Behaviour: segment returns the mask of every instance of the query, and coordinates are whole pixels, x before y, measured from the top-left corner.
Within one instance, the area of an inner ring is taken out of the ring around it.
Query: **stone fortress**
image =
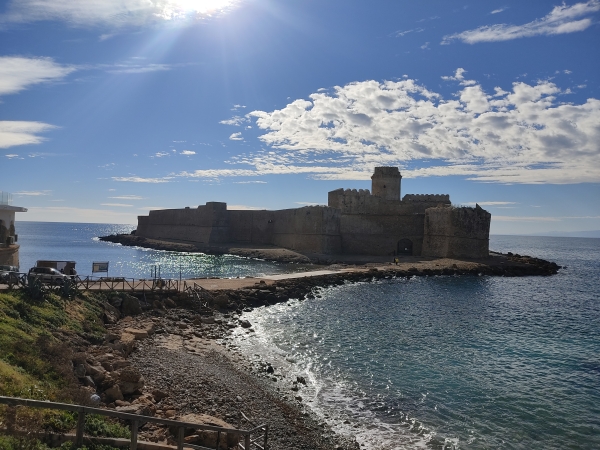
[[[480,207],[453,207],[448,195],[406,195],[401,199],[401,175],[397,167],[376,167],[372,178],[372,190],[338,189],[328,193],[328,205],[271,211],[267,210],[228,210],[225,202],[209,202],[196,208],[172,209],[150,211],[148,216],[139,216],[136,235],[151,239],[189,242],[209,247],[226,244],[271,245],[309,254],[338,255],[403,255],[463,258],[487,258],[489,254],[489,234],[491,215]]]

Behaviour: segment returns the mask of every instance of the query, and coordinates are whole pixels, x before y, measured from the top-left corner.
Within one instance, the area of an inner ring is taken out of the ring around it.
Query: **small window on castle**
[[[386,185],[383,185],[383,188],[386,188]]]

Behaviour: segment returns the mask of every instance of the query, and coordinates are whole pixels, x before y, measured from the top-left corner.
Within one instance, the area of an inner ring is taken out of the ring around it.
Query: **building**
[[[227,244],[272,245],[312,254],[392,255],[405,254],[420,256],[482,258],[488,256],[491,214],[479,207],[453,207],[447,194],[406,195],[401,199],[401,175],[397,167],[376,167],[372,178],[372,190],[340,189],[328,192],[328,206],[315,206],[273,211],[228,210],[226,203],[209,202],[196,208],[173,209],[150,211],[149,216],[138,216],[137,236],[149,238],[190,242],[208,245]]]
[[[15,212],[26,212],[27,208],[18,207],[12,205],[12,194],[0,191],[0,265],[6,265],[19,266],[19,245],[17,244],[18,236],[15,231]]]

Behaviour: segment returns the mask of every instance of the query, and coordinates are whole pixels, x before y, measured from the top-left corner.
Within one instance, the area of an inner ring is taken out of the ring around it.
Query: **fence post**
[[[264,444],[263,446],[264,450],[267,450],[267,445],[268,435],[269,425],[267,424],[264,429],[265,430],[264,437]]]
[[[251,437],[249,432],[245,437],[245,450],[250,450],[251,441]]]
[[[218,430],[217,435],[216,445],[215,449],[218,450],[219,448],[221,436],[221,432],[219,431]]]
[[[78,420],[76,434],[76,448],[79,448],[83,446],[83,440],[85,421],[85,413],[82,407],[78,412]]]
[[[130,450],[136,450],[137,448],[138,427],[139,422],[138,420],[134,420],[133,422],[132,420],[131,431],[131,437]]]
[[[184,431],[185,430],[184,427],[179,427],[178,429],[178,433],[177,446],[178,450],[182,450],[183,449]]]

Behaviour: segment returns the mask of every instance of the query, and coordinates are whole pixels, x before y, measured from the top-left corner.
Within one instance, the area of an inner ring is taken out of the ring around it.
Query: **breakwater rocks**
[[[442,275],[463,276],[480,276],[487,275],[513,277],[519,276],[544,275],[556,274],[560,266],[550,262],[531,257],[514,255],[506,258],[513,264],[508,264],[486,265],[481,265],[475,268],[463,269],[448,267],[436,269],[412,267],[400,270],[392,268],[383,270],[375,268],[369,270],[289,279],[268,284],[263,280],[258,281],[253,287],[231,290],[226,289],[209,291],[204,291],[204,297],[210,305],[224,311],[236,311],[241,312],[244,308],[270,305],[293,299],[315,298],[320,288],[358,282],[371,282],[384,279],[407,278],[418,276],[438,276]]]
[[[250,246],[244,246],[240,244],[208,244],[170,241],[150,239],[132,234],[118,234],[98,238],[102,241],[116,243],[126,246],[134,246],[159,250],[179,252],[185,252],[200,253],[212,255],[222,255],[227,254],[240,256],[250,258],[254,258],[286,263],[298,263],[305,264],[318,263],[307,256],[288,249],[265,245],[258,248]]]

